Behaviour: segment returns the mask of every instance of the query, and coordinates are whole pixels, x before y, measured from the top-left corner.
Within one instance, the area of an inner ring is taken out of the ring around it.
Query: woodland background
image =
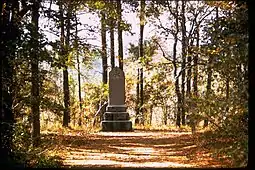
[[[126,104],[134,125],[138,128],[151,129],[157,128],[187,130],[195,134],[197,130],[209,130],[219,136],[225,136],[234,140],[232,147],[236,150],[226,151],[235,161],[239,165],[247,164],[248,128],[248,10],[246,2],[228,1],[158,1],[132,0],[128,1],[50,0],[9,0],[0,2],[1,12],[0,42],[1,72],[1,153],[9,156],[3,156],[0,161],[10,164],[22,164],[34,156],[41,144],[41,132],[45,130],[57,130],[62,128],[77,129],[88,131],[98,130],[100,126],[100,116],[94,115],[107,99],[108,93],[108,73],[112,67],[117,66],[124,70],[126,77]],[[132,36],[132,24],[125,20],[123,12],[127,16],[132,13],[139,19],[137,42],[123,46],[123,35]],[[80,15],[94,15],[99,21],[88,23],[82,23]],[[55,165],[49,156],[41,155],[35,160],[39,161],[45,160]],[[144,31],[148,27],[155,28],[151,34],[145,38]],[[100,39],[100,44],[95,46],[89,39]],[[56,38],[49,39],[49,34]],[[99,69],[101,73],[92,72]],[[100,80],[94,82],[95,77]]]

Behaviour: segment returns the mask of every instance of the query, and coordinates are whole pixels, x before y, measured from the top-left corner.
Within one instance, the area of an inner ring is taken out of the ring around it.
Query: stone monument
[[[103,116],[102,127],[102,131],[132,131],[132,122],[128,119],[130,119],[129,114],[126,112],[127,108],[125,104],[125,78],[124,73],[120,68],[116,67],[115,67],[110,71],[109,76],[109,89],[108,106],[106,107],[106,111]]]

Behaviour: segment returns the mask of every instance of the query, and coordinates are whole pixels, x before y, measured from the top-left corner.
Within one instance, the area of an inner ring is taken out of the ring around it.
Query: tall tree
[[[103,84],[107,84],[107,54],[106,47],[107,49],[106,38],[106,23],[105,12],[103,10],[100,12],[101,16],[101,33],[102,49],[101,53],[102,63],[102,67],[103,71],[102,80]]]
[[[31,43],[32,47],[31,56],[31,69],[32,75],[31,79],[32,83],[31,94],[31,101],[32,121],[32,137],[33,145],[37,147],[40,141],[40,109],[39,111],[40,106],[39,87],[39,55],[38,51],[41,50],[37,47],[39,47],[39,24],[38,26],[39,20],[39,14],[40,0],[33,0],[32,3],[33,3],[32,14],[32,25],[31,36],[32,38]]]
[[[61,38],[60,36],[61,46],[61,57],[65,58],[64,59],[63,68],[63,82],[64,100],[64,109],[63,122],[63,126],[67,128],[70,121],[70,103],[68,79],[68,68],[66,64],[67,58],[68,49],[67,49],[69,44],[65,44],[68,43],[69,43],[69,35],[66,35],[66,38],[65,36],[64,11],[63,6],[63,2],[61,1],[59,1],[59,6],[60,20]],[[70,13],[68,9],[67,24],[67,34],[69,33],[70,34],[70,30],[68,32],[68,28],[69,30],[70,28]]]
[[[145,18],[145,0],[141,0],[140,2],[141,7],[140,12],[140,31],[139,48],[139,55],[140,59],[143,59],[145,57],[144,54],[144,43],[143,45],[144,38],[144,34]],[[143,85],[144,87],[143,80],[143,67],[141,64],[140,73],[140,109],[141,119],[142,119],[140,123],[144,123],[144,115],[143,109],[144,99],[143,95],[144,95]]]
[[[15,52],[17,49],[17,43],[21,36],[19,28],[20,27],[18,18],[22,15],[18,15],[19,9],[19,1],[9,0],[11,1],[1,1],[0,4],[1,13],[0,14],[0,74],[0,83],[1,89],[0,98],[1,96],[0,103],[1,110],[0,113],[0,145],[1,143],[0,150],[0,165],[8,164],[12,156],[12,141],[14,122],[14,114],[12,109],[13,101],[13,67]]]
[[[213,66],[214,56],[213,54],[209,54],[209,56],[207,66],[207,79],[206,94],[207,98],[210,98],[212,91],[211,86],[212,82]],[[219,25],[217,24],[218,22],[218,7],[216,7],[216,17],[215,15],[216,19],[216,25]],[[208,125],[208,118],[205,118],[204,123],[204,127],[207,127]],[[216,43],[214,38],[213,37],[212,43],[215,47],[217,45],[214,43]]]
[[[195,96],[197,97],[198,95],[198,52],[194,55],[193,56],[193,64],[194,62],[193,66],[194,64],[193,69],[193,91]],[[199,25],[197,25],[195,30],[196,38],[196,47],[198,51],[199,48]]]
[[[192,57],[191,48],[188,47],[188,51],[187,62],[187,81],[186,86],[187,84],[186,96],[189,98],[191,94],[191,81],[192,71],[191,67]],[[193,41],[191,41],[191,43],[189,45],[190,47],[193,46]]]
[[[175,1],[176,5],[175,10],[176,11],[175,13],[171,12],[170,7],[169,10],[174,17],[175,19],[175,25],[176,31],[174,33],[174,37],[173,54],[173,64],[174,68],[175,86],[175,90],[177,98],[177,112],[176,121],[176,125],[180,127],[181,123],[181,111],[182,99],[180,90],[179,85],[179,76],[177,76],[177,68],[178,70],[177,63],[177,45],[178,41],[179,25],[179,17],[178,10],[179,6],[178,1],[179,0]],[[168,8],[169,6],[169,0],[168,2]]]
[[[115,22],[116,24],[115,20],[114,11],[113,11],[109,14],[109,18],[110,22],[109,21],[110,26],[109,24],[110,30],[110,48],[111,64],[111,68],[114,68],[115,66],[115,55],[114,40],[114,36]],[[115,6],[115,2],[112,2],[113,7]]]
[[[143,67],[141,64],[140,68],[138,68],[137,83],[137,87],[136,89],[137,93],[136,119],[135,121],[137,125],[139,123],[142,124],[144,123],[143,106],[143,99],[144,101],[143,92]],[[145,18],[145,0],[141,0],[140,3],[140,30],[139,47],[139,58],[137,59],[142,60],[144,57],[144,49],[143,45],[144,37],[143,39],[144,34]]]
[[[136,83],[136,115],[135,124],[139,124],[140,115],[139,117],[140,110],[139,108],[140,100],[140,68],[137,68],[137,72]],[[137,61],[139,59],[138,55],[137,57]]]
[[[121,0],[117,0],[117,6],[118,22],[118,26],[117,24],[118,30],[118,54],[119,64],[119,68],[123,70],[123,45],[122,30],[122,11]]]
[[[78,125],[81,126],[82,124],[82,104],[81,89],[81,73],[80,68],[79,51],[78,47],[79,49],[78,38],[78,23],[77,14],[75,14],[75,41],[76,54],[77,66],[78,76],[77,74],[78,82],[78,88],[79,104],[79,116]]]
[[[187,44],[186,27],[186,19],[185,15],[186,1],[182,0],[181,13],[181,20],[182,38],[182,65],[181,63],[182,79],[181,87],[182,95],[182,120],[182,125],[185,125],[185,111],[186,113],[185,104],[185,87],[186,69],[186,58],[187,52],[186,54]]]

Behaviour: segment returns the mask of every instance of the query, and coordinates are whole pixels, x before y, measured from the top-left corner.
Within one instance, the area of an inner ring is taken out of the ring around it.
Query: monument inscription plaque
[[[129,115],[126,111],[125,98],[125,77],[124,73],[120,68],[116,67],[110,71],[109,76],[109,90],[108,105],[104,114],[102,124],[102,131],[132,131],[132,123],[129,119]]]

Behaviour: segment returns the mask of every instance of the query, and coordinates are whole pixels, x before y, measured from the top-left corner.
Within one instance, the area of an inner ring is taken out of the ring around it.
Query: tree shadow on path
[[[202,168],[213,167],[221,167],[228,164],[227,160],[220,161],[212,157],[212,148],[200,145],[199,137],[193,136],[189,133],[182,133],[162,131],[135,131],[133,132],[102,132],[90,134],[81,134],[77,133],[63,134],[47,134],[43,135],[43,141],[49,146],[58,146],[59,151],[57,152],[63,160],[65,167],[149,167],[198,167]]]

